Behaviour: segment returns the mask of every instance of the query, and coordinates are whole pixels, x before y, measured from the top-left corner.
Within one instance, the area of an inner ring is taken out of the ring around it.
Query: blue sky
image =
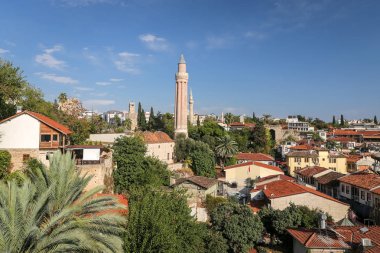
[[[79,97],[87,108],[102,111],[109,109],[126,109],[129,101],[141,101],[146,110],[153,106],[156,111],[173,112],[174,78],[180,53],[184,53],[190,78],[189,83],[195,97],[195,111],[199,113],[215,113],[228,112],[251,115],[253,111],[258,115],[265,114],[281,117],[293,114],[299,114],[331,120],[332,115],[344,114],[347,119],[380,116],[380,1],[322,0],[194,0],[190,1],[168,0],[15,0],[2,2],[0,6],[0,57],[11,61],[22,69],[29,82],[43,91],[47,99],[54,100],[61,91]]]

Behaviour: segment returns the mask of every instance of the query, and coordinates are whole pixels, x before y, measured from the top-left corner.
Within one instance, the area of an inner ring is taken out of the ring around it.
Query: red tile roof
[[[163,132],[159,131],[154,132],[144,131],[146,132],[142,132],[141,134],[145,142],[146,143],[150,144],[159,143],[167,143],[174,142],[169,136],[169,135]]]
[[[269,165],[263,163],[257,162],[248,162],[244,163],[228,166],[223,169],[226,170],[230,169],[243,167],[251,165],[256,165],[254,166],[262,167],[268,169],[274,170],[280,172],[284,173],[283,172],[280,168],[275,166]]]
[[[99,213],[99,215],[101,215],[111,213],[127,214],[128,212],[127,207],[128,209],[128,201],[124,195],[120,194],[110,194],[98,193],[100,194],[96,194],[96,196],[101,197],[112,197],[116,198],[118,203],[124,206],[126,208],[121,209],[117,209],[105,210]]]
[[[257,161],[274,161],[274,158],[271,156],[266,154],[260,153],[240,153],[236,155],[236,159],[239,160]]]
[[[261,189],[268,199],[273,199],[278,198],[295,195],[307,193],[310,193],[323,198],[340,203],[344,205],[349,205],[347,204],[342,202],[332,197],[322,193],[309,187],[304,186],[296,183],[294,182],[283,180],[277,180],[279,181],[274,181],[267,184],[258,186],[257,188],[252,190],[254,192]]]
[[[311,145],[307,144],[301,144],[303,145],[299,145],[291,147],[289,148],[292,150],[312,150],[315,148]]]
[[[332,171],[324,175],[320,176],[316,178],[316,181],[321,184],[328,184],[332,182],[337,180],[339,178],[346,175],[338,172]]]
[[[359,187],[360,188],[369,190],[374,188],[378,186],[380,186],[380,176],[371,172],[367,170],[363,171],[361,171],[348,175],[342,177],[338,179],[341,182]]]
[[[269,180],[277,178],[277,180],[282,180],[293,181],[294,183],[295,179],[289,176],[283,175],[285,174],[281,174],[279,175],[272,175],[260,178],[256,183],[261,183],[266,181]]]
[[[1,122],[0,120],[0,124],[4,122],[12,119],[21,115],[27,114],[28,115],[51,127],[60,132],[66,135],[73,133],[70,130],[70,129],[54,120],[48,117],[38,113],[25,110],[10,117],[2,120]]]
[[[375,194],[380,195],[380,187],[376,188],[372,190],[370,191]]]
[[[327,139],[329,140],[327,141],[333,141],[345,143],[348,142],[355,142],[355,140],[351,138],[347,137],[332,137]]]
[[[333,131],[328,133],[329,135],[350,136],[354,136],[363,135],[360,132],[352,130],[346,130],[338,129],[334,129]]]
[[[307,167],[296,170],[295,173],[296,173],[303,176],[307,177],[311,177],[315,175],[325,171],[329,169],[323,167],[317,166],[313,166],[311,167]]]
[[[368,231],[363,233],[360,229],[364,227],[356,226],[350,227],[344,226],[339,227],[334,227],[334,232],[330,229],[324,230],[322,231],[318,229],[306,229],[302,228],[298,229],[288,229],[288,231],[295,239],[308,248],[313,249],[339,249],[337,248],[346,249],[350,249],[354,250],[362,248],[361,239],[367,238],[371,240],[373,246],[364,249],[366,253],[376,253],[380,252],[380,226],[373,226],[367,227]]]

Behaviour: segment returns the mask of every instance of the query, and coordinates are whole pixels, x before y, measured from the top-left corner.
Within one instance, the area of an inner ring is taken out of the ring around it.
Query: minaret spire
[[[191,88],[190,89],[189,105],[189,121],[191,125],[194,125],[194,101]]]
[[[178,64],[178,71],[175,76],[176,82],[175,110],[175,137],[182,133],[188,136],[188,131],[187,127],[188,115],[188,74],[186,71],[186,63],[183,54],[181,54]]]

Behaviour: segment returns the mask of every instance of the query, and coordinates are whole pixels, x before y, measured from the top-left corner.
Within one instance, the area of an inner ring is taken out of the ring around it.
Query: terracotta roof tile
[[[258,162],[251,162],[253,161],[249,162],[233,165],[225,167],[224,170],[226,170],[230,169],[243,167],[251,165],[254,166],[254,165],[260,167],[273,170],[276,171],[284,173],[283,172],[279,167],[278,167]]]
[[[256,183],[261,183],[266,181],[269,180],[273,179],[278,178],[278,180],[284,180],[291,181],[295,181],[295,179],[289,176],[283,175],[285,174],[281,174],[279,175],[272,175],[260,178]]]
[[[341,173],[333,171],[321,176],[320,176],[314,179],[319,183],[322,184],[328,184],[332,182],[345,175]]]
[[[332,197],[313,189],[312,188],[301,185],[294,182],[283,180],[277,180],[279,181],[274,181],[267,184],[258,186],[257,188],[252,191],[262,190],[268,199],[272,199],[295,195],[306,193],[310,193],[326,199],[340,203],[344,205],[349,205],[347,204],[342,202]]]
[[[274,158],[271,156],[266,154],[260,153],[240,153],[236,155],[236,159],[239,160],[257,161],[274,161]]]
[[[308,167],[302,168],[298,170],[294,171],[298,174],[307,177],[311,177],[315,175],[325,171],[329,169],[323,167],[317,166],[311,166],[313,167]]]
[[[360,188],[369,190],[374,188],[378,186],[380,186],[380,176],[376,174],[372,173],[367,170],[363,171],[361,171],[348,175],[342,177],[338,179],[341,182],[359,187]]]
[[[0,124],[4,122],[19,116],[22,115],[26,114],[32,117],[62,133],[66,135],[70,134],[72,133],[69,128],[46,116],[38,113],[25,110],[10,117],[2,120],[1,122],[0,120]]]
[[[150,144],[157,143],[167,143],[174,142],[169,136],[169,135],[163,132],[159,131],[154,132],[144,131],[146,132],[142,132],[141,134],[145,142],[146,143]]]
[[[303,245],[311,249],[315,248],[322,249],[335,249],[339,248],[344,249],[349,249],[356,250],[362,247],[361,243],[361,239],[367,238],[371,240],[372,246],[365,249],[365,253],[376,253],[380,252],[380,226],[373,226],[367,227],[368,231],[364,233],[359,229],[363,228],[359,226],[354,226],[350,227],[346,226],[337,226],[332,229],[327,229],[322,231],[318,229],[306,229],[302,228],[296,229],[288,229],[289,234]]]

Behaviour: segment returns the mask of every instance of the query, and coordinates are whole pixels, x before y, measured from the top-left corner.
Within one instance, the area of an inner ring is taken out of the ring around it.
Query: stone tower
[[[192,93],[192,91],[190,88],[189,106],[189,121],[191,125],[194,125],[194,101]]]
[[[178,65],[178,71],[175,76],[176,82],[175,105],[175,127],[174,125],[175,131],[175,136],[182,133],[188,136],[187,122],[188,116],[188,111],[187,107],[188,103],[187,101],[188,81],[188,74],[186,71],[186,63],[183,55],[181,53],[180,59]]]

